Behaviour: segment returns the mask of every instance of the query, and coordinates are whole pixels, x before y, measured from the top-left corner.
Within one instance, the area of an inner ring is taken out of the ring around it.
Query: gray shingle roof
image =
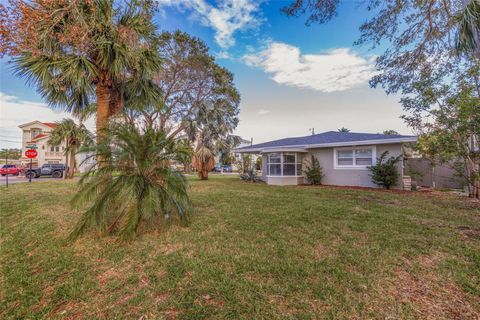
[[[238,152],[247,149],[257,149],[277,147],[300,146],[308,147],[310,145],[315,145],[339,143],[345,143],[361,141],[399,139],[414,139],[416,136],[398,135],[389,135],[381,134],[361,133],[329,131],[323,133],[299,137],[286,138],[258,144],[237,149]]]

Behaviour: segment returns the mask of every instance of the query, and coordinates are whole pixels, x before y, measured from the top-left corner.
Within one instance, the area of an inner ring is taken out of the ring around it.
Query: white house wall
[[[320,148],[318,149],[311,149],[308,155],[304,159],[304,163],[310,159],[310,155],[314,154],[319,161],[323,171],[324,176],[322,180],[322,184],[331,185],[347,186],[378,187],[371,180],[370,171],[366,168],[362,168],[334,169],[334,148]],[[384,145],[376,145],[376,156],[378,157],[385,151],[389,151],[388,157],[402,155],[402,144],[386,144]],[[401,160],[396,166],[401,178],[403,170]],[[401,188],[401,180],[400,178],[399,183],[395,188]]]
[[[330,147],[328,148],[321,148],[309,149],[307,154],[302,154],[303,162],[303,170],[305,170],[306,166],[311,160],[311,155],[313,155],[318,159],[323,171],[324,176],[322,180],[322,184],[331,185],[346,186],[379,187],[371,181],[370,171],[366,168],[335,168],[334,163],[334,152],[335,148]],[[283,176],[267,177],[267,154],[262,154],[262,180],[273,185],[293,185],[306,183],[305,178]],[[385,151],[389,151],[388,157],[392,156],[396,157],[403,154],[402,143],[396,143],[394,144],[384,144],[374,145],[376,148],[376,157],[378,157]],[[402,160],[397,165],[397,169],[401,177],[403,173]],[[401,188],[401,178],[398,184],[395,188]]]

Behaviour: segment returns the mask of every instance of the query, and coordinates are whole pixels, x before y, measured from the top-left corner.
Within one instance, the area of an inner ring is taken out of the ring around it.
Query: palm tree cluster
[[[171,161],[175,160],[188,167],[193,158],[202,178],[206,178],[214,163],[214,155],[237,140],[231,134],[238,122],[240,96],[233,83],[233,75],[226,69],[218,65],[203,41],[182,32],[158,32],[153,20],[156,6],[154,0],[139,0],[123,2],[112,0],[75,1],[11,0],[7,6],[1,5],[0,27],[0,57],[11,56],[16,73],[34,85],[50,106],[70,112],[80,120],[80,125],[71,120],[63,120],[52,133],[50,144],[66,143],[70,169],[67,177],[72,177],[77,150],[84,152],[97,163],[80,179],[80,189],[73,202],[76,207],[85,210],[71,237],[77,236],[93,226],[106,233],[120,234],[125,238],[130,238],[143,228],[176,215],[185,222],[190,206],[187,193],[187,182],[181,174],[170,168]],[[83,124],[83,120],[91,114],[93,109],[96,117],[96,143]]]
[[[84,213],[71,234],[71,238],[76,238],[91,226],[101,232],[108,234],[118,234],[124,239],[130,239],[143,229],[149,229],[160,226],[176,218],[184,223],[188,223],[188,217],[191,207],[187,191],[188,183],[185,177],[179,172],[171,168],[169,164],[185,151],[179,140],[168,138],[164,132],[150,127],[145,129],[119,122],[110,124],[107,128],[109,140],[105,139],[96,145],[85,148],[84,151],[102,159],[103,165],[92,167],[80,180],[80,190],[71,201],[74,207],[84,209]]]

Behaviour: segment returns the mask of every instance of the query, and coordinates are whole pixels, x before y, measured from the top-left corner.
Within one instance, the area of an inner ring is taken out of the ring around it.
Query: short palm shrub
[[[368,167],[369,171],[371,172],[372,182],[381,187],[388,189],[397,184],[400,176],[398,169],[396,165],[401,160],[402,156],[393,157],[393,156],[387,159],[388,151],[384,151],[377,159],[377,163],[374,165]]]
[[[306,169],[304,171],[306,178],[308,182],[309,183],[313,185],[320,185],[323,177],[323,171],[317,158],[313,155],[311,155],[311,158],[310,163],[305,165]]]
[[[105,234],[115,234],[120,236],[124,239],[132,238],[142,230],[153,229],[176,218],[186,224],[190,207],[190,203],[187,191],[188,185],[186,178],[179,172],[170,167],[170,162],[178,157],[178,153],[183,150],[177,141],[166,137],[164,132],[149,128],[144,130],[131,125],[116,123],[108,127],[107,138],[97,145],[83,150],[96,158],[97,165],[93,167],[80,179],[78,192],[71,201],[74,207],[84,210],[83,214],[69,237],[74,239],[83,233],[87,228],[92,227]]]
[[[246,171],[246,172],[240,175],[240,179],[243,181],[252,182],[256,182],[260,181],[260,180],[257,175],[256,170],[253,168]]]

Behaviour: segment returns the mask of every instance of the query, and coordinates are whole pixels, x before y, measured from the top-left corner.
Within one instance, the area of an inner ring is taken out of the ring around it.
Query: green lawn
[[[388,319],[474,319],[480,317],[480,204],[445,194],[396,193],[321,187],[279,187],[239,182],[237,178],[216,176],[209,181],[191,180],[191,191],[195,212],[190,227],[172,226],[161,232],[145,235],[131,243],[123,244],[110,237],[97,238],[90,233],[74,243],[67,243],[64,238],[79,214],[69,210],[68,201],[76,189],[73,182],[55,181],[20,184],[0,189],[1,219],[1,301],[0,318],[5,319],[96,319],[163,319],[226,319],[280,319],[364,319],[369,318]]]

